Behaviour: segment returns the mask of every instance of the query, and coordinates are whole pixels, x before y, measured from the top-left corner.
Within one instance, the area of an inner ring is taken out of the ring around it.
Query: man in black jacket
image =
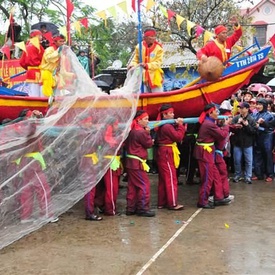
[[[234,182],[239,182],[242,175],[242,156],[244,156],[244,175],[245,183],[251,184],[252,173],[253,151],[253,146],[254,136],[257,130],[256,121],[250,116],[249,111],[250,105],[246,102],[242,102],[239,106],[240,114],[235,116],[232,120],[231,130],[234,135],[234,148],[233,152],[234,158],[234,165],[235,171]]]

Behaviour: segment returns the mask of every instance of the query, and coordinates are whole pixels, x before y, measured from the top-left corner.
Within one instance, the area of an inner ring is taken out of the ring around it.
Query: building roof
[[[194,54],[188,49],[182,50],[181,46],[182,42],[165,42],[163,43],[162,44],[164,52],[163,63],[162,69],[163,68],[168,68],[171,66],[179,67],[183,67],[192,65],[196,65],[198,62],[195,54]],[[134,52],[133,52],[127,64],[130,64],[134,56]]]
[[[261,8],[261,6],[267,2],[269,2],[274,5],[275,5],[275,0],[264,0],[260,1],[257,5],[256,4],[253,8],[249,9],[249,15],[253,14],[253,13]]]
[[[268,23],[262,20],[258,20],[260,21],[256,21],[251,24],[256,25],[258,26],[261,25],[268,25]]]

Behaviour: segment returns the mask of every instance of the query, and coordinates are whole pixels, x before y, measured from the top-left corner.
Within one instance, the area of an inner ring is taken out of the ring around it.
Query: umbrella
[[[41,25],[45,25],[47,30],[48,31],[52,33],[52,35],[59,34],[59,32],[58,27],[54,24],[50,22],[39,22],[31,26],[31,30],[35,29],[39,30],[41,29]]]
[[[275,87],[275,78],[274,78],[270,80],[267,84],[268,86]]]

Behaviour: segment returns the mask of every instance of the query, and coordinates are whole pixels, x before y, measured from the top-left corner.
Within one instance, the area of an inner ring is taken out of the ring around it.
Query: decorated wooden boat
[[[219,104],[224,100],[228,98],[243,86],[248,83],[251,77],[259,71],[264,64],[268,62],[267,56],[271,46],[267,46],[260,49],[254,53],[240,58],[234,56],[231,60],[231,65],[226,68],[221,76],[218,80],[211,82],[207,82],[202,80],[198,81],[192,81],[196,84],[191,85],[189,84],[182,88],[177,90],[159,93],[146,93],[140,94],[138,105],[138,109],[144,109],[149,113],[151,121],[156,119],[159,107],[164,103],[170,103],[174,106],[176,116],[185,117],[193,117],[199,115],[207,103],[212,102]],[[27,108],[32,110],[35,109],[46,113],[48,106],[48,98],[38,98],[26,96],[13,96],[5,95],[0,97],[0,120],[7,118],[13,119],[17,117],[21,110]],[[86,97],[85,100],[77,102],[74,107],[76,112],[89,104],[90,99]],[[116,103],[112,106],[107,106],[112,108],[123,107],[124,103],[121,101]],[[106,107],[103,100],[94,105],[102,108]],[[112,97],[112,92],[110,96],[106,94],[106,97]]]

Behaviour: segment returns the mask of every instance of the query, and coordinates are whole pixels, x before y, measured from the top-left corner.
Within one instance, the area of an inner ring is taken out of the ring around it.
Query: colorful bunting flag
[[[125,1],[118,3],[117,6],[127,15],[129,15],[128,11],[127,4],[126,0]]]
[[[159,6],[160,10],[165,17],[168,18],[168,15],[167,10],[164,6],[160,5]]]
[[[106,10],[111,14],[112,17],[117,18],[117,12],[115,6],[112,6]]]
[[[192,22],[188,20],[187,20],[187,31],[190,37],[191,35],[191,30],[195,25],[196,24]]]
[[[96,15],[101,18],[104,19],[105,25],[106,27],[107,25],[107,18],[105,10],[99,12],[97,12]]]
[[[152,7],[156,5],[156,4],[157,3],[152,0],[148,0],[146,6],[146,12],[148,12]]]
[[[70,0],[66,0],[67,12],[67,18],[68,20],[71,16],[74,9],[74,5],[73,4]]]
[[[197,25],[196,28],[196,36],[197,38],[206,30],[204,28],[199,25]]]
[[[271,40],[269,40],[275,50],[275,34],[269,39]]]
[[[136,12],[138,9],[138,5],[140,6],[140,5],[143,0],[132,0],[132,5],[131,5],[134,12]],[[137,5],[135,4],[139,4]]]
[[[88,28],[88,18],[82,18],[81,20],[80,18],[80,23],[86,28]]]
[[[34,36],[36,37],[30,38],[30,40],[29,40],[31,44],[33,44],[39,51],[40,49],[40,41],[38,36]]]
[[[186,18],[184,18],[181,16],[177,14],[176,15],[176,20],[178,27],[179,31],[180,30],[180,26],[185,19]]]
[[[214,35],[214,34],[206,30],[204,33],[204,44],[206,44]]]
[[[168,25],[170,25],[170,21],[172,17],[173,18],[176,14],[175,12],[171,10],[167,10],[168,20]]]
[[[24,41],[20,42],[18,42],[14,43],[14,45],[23,51],[27,53],[26,50],[26,46]]]
[[[2,53],[6,55],[9,60],[10,58],[10,47],[8,45],[4,45],[0,50]]]
[[[76,21],[72,23],[75,30],[80,34],[81,34],[81,28],[80,21]]]

